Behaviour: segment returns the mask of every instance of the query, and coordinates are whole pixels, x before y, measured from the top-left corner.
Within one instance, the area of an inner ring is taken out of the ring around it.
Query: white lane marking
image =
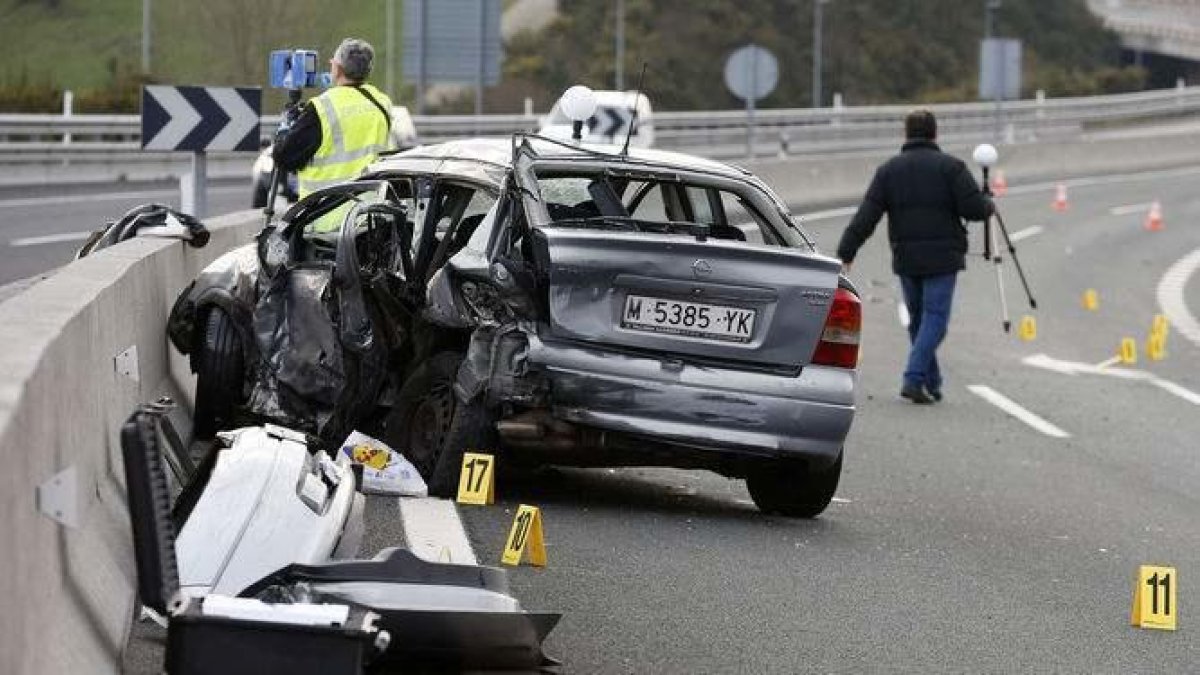
[[[1162,311],[1167,317],[1170,324],[1177,332],[1200,347],[1200,323],[1190,311],[1185,299],[1185,289],[1191,277],[1200,267],[1200,249],[1197,249],[1172,265],[1160,280],[1156,293],[1158,303]]]
[[[478,565],[477,560],[459,516],[455,503],[451,500],[434,498],[413,498],[401,497],[399,501],[402,523],[409,548],[417,556],[430,562],[449,562],[457,564]]]
[[[1070,438],[1070,434],[1021,406],[988,386],[982,385],[969,385],[968,390],[999,408],[1006,413],[1042,433],[1055,438]]]
[[[1073,376],[1080,374],[1099,375],[1134,381],[1144,381],[1186,401],[1200,407],[1200,394],[1147,371],[1124,368],[1113,368],[1104,364],[1094,365],[1055,359],[1044,354],[1037,354],[1022,360],[1027,365]]]
[[[41,245],[65,242],[81,241],[90,236],[91,232],[87,231],[80,231],[34,237],[22,238],[12,240],[8,243],[13,247],[23,247]]]
[[[1065,185],[1069,188],[1090,187],[1126,183],[1151,181],[1194,176],[1200,173],[1200,167],[1186,167],[1184,168],[1077,178],[1068,180],[1034,183],[1010,187],[1007,194],[1014,195],[1037,193],[1057,189],[1057,185]],[[798,214],[802,221],[812,221],[837,218],[852,215],[857,211],[858,206],[850,206],[802,214]],[[1149,209],[1150,203],[1138,205],[1139,209]]]
[[[802,221],[811,221],[838,218],[853,215],[857,210],[857,206],[852,207],[844,207],[798,215]]]
[[[1015,243],[1042,233],[1045,230],[1040,226],[1032,226],[1013,233],[1010,237],[1011,241]]]
[[[1154,378],[1151,383],[1172,394],[1195,405],[1200,406],[1200,395],[1188,389],[1170,381]]]
[[[1169,178],[1189,177],[1200,174],[1200,167],[1188,167],[1179,169],[1173,169],[1145,172],[1080,178],[1067,180],[1037,183],[1010,187],[1008,194],[1022,194],[1033,193],[1056,189],[1057,185],[1063,184],[1070,188],[1087,187],[1134,182],[1154,181]]]
[[[1097,364],[1095,367],[1099,369],[1104,369],[1121,363],[1121,356],[1115,356],[1108,359]]]
[[[906,305],[903,301],[897,302],[898,316],[901,327],[908,328],[911,322],[911,317]]]
[[[149,199],[165,197],[169,198],[180,195],[179,189],[164,189],[133,192],[102,193],[83,195],[73,195],[53,197],[23,198],[18,199],[0,200],[0,208],[8,207],[17,208],[50,205],[87,203],[99,201],[115,201],[137,199]],[[221,186],[208,188],[208,193],[225,193],[248,192],[247,188],[242,186]]]
[[[1139,203],[1114,207],[1110,209],[1110,214],[1114,216],[1123,216],[1148,211],[1151,207],[1153,203]]]

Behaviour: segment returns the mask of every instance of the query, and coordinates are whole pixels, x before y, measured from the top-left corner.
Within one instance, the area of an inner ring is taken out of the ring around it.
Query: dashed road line
[[[434,498],[413,498],[401,497],[399,501],[402,523],[409,549],[420,558],[434,562],[448,562],[467,565],[478,565],[477,559],[467,536],[455,503],[451,500]]]
[[[1200,174],[1200,168],[1194,167],[1187,167],[1179,169],[1172,169],[1080,178],[1049,182],[1043,182],[1009,187],[1008,194],[1022,194],[1035,193],[1055,189],[1057,185],[1062,184],[1070,188],[1089,187],[1125,183],[1154,181],[1171,178],[1189,177]]]
[[[1016,232],[1010,235],[1010,239],[1013,243],[1041,234],[1044,230],[1044,228],[1040,226],[1032,226]]]
[[[1190,311],[1185,298],[1185,289],[1191,277],[1200,267],[1200,249],[1197,249],[1173,264],[1163,276],[1158,285],[1156,294],[1158,304],[1175,331],[1196,345],[1200,347],[1200,323]]]
[[[24,247],[67,242],[81,241],[87,239],[92,233],[88,231],[80,231],[33,237],[13,239],[8,244],[13,247]]]
[[[802,221],[811,221],[838,218],[853,215],[857,210],[857,206],[852,207],[845,207],[803,214],[799,216]]]
[[[1070,438],[1070,434],[1023,407],[997,391],[985,385],[968,385],[968,390],[1013,417],[1045,435],[1057,438]]]
[[[1142,203],[1138,204],[1133,204],[1114,207],[1110,209],[1110,214],[1114,216],[1123,216],[1148,211],[1151,207],[1153,203]]]

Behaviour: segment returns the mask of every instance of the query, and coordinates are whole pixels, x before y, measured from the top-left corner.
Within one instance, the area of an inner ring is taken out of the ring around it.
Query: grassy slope
[[[183,84],[265,84],[265,65],[268,50],[287,46],[317,48],[325,60],[343,35],[362,36],[376,46],[380,66],[374,78],[381,85],[384,78],[385,12],[382,0],[342,0],[336,3],[303,0],[201,0],[152,0],[154,18],[152,68],[155,80]],[[0,54],[6,67],[0,85],[13,83],[22,77],[71,89],[105,88],[113,82],[113,73],[136,73],[141,67],[141,0],[59,0],[60,9],[47,9],[45,0],[0,0]],[[399,51],[401,2],[397,1],[396,47]],[[230,7],[228,21],[217,17],[224,6]],[[266,15],[282,16],[276,21],[257,20]],[[243,65],[252,58],[250,72]]]

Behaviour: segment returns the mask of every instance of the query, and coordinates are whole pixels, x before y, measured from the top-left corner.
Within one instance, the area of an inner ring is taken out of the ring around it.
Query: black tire
[[[218,307],[212,307],[205,316],[203,340],[199,347],[195,362],[197,379],[194,421],[194,434],[196,438],[205,439],[212,438],[217,431],[228,429],[235,421],[237,406],[243,402],[243,393],[245,372],[243,351],[240,336],[230,316]]]
[[[456,352],[443,352],[433,356],[418,367],[401,387],[387,425],[387,442],[411,461],[425,480],[432,496],[452,497],[456,492],[464,452],[471,450],[494,452],[496,436],[494,416],[480,400],[461,406],[453,391],[453,384],[464,355]]]
[[[813,518],[823,512],[831,502],[839,482],[842,465],[842,453],[835,462],[819,470],[812,470],[806,463],[782,461],[767,463],[751,471],[746,480],[751,497],[761,511],[790,517]]]
[[[252,205],[254,209],[264,208],[267,204],[269,193],[269,188],[270,178],[259,176],[255,181],[253,188]]]

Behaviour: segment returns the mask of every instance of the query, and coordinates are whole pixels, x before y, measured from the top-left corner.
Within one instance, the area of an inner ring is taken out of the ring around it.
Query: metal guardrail
[[[1021,100],[996,104],[988,103],[928,105],[938,116],[941,137],[960,141],[997,140],[1011,143],[1075,137],[1091,126],[1141,123],[1200,113],[1200,87],[1179,87],[1171,89],[1093,97]],[[0,114],[0,165],[51,159],[96,161],[103,155],[136,161],[140,123],[138,115],[108,115]],[[758,110],[753,118],[757,150],[780,148],[790,152],[840,152],[893,147],[901,134],[901,120],[911,105]],[[744,110],[654,113],[653,122],[658,147],[689,150],[702,154],[730,156],[744,154],[749,120]],[[516,115],[418,116],[413,119],[422,141],[431,142],[474,136],[494,136],[538,129],[539,116]],[[278,123],[277,116],[263,117],[264,134],[270,136]]]

